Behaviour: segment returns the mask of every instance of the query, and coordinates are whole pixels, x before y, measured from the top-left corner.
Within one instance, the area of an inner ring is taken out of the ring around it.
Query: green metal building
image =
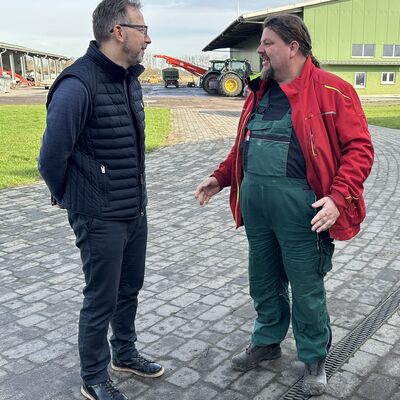
[[[323,68],[340,76],[353,85],[360,95],[371,95],[400,94],[400,0],[314,0],[301,3],[296,3],[281,7],[268,9],[242,15],[204,48],[204,51],[230,47],[231,57],[238,58],[247,58],[251,63],[253,70],[259,70],[261,65],[256,50],[258,46],[262,30],[262,21],[269,16],[284,13],[294,13],[304,20],[310,32],[313,43],[313,53],[320,61]]]

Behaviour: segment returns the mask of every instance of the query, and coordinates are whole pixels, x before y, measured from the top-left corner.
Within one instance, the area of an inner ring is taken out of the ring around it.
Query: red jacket
[[[305,159],[308,182],[319,198],[326,196],[332,197],[341,214],[329,231],[332,238],[340,240],[349,240],[360,231],[360,224],[365,217],[366,212],[363,196],[363,184],[370,172],[373,161],[373,148],[366,119],[356,92],[350,84],[335,75],[314,66],[310,58],[307,58],[301,74],[289,84],[281,85],[290,103],[294,129]],[[249,83],[250,92],[244,104],[234,145],[226,159],[213,174],[222,188],[231,186],[230,205],[237,227],[242,225],[240,210],[240,185],[242,178],[242,155],[239,147],[245,136],[248,119],[265,92],[269,82],[257,79]]]

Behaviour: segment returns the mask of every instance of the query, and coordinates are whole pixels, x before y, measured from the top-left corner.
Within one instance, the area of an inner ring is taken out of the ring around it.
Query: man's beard
[[[132,54],[132,53],[129,47],[125,44],[124,43],[123,50],[127,56],[128,60],[130,66],[134,66],[142,62],[143,60],[143,56],[141,51],[139,54]]]
[[[274,72],[271,66],[267,67],[263,67],[261,71],[261,80],[266,80],[274,77]]]

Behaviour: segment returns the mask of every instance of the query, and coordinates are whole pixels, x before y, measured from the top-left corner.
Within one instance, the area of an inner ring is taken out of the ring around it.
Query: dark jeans
[[[135,328],[135,319],[138,301],[137,296],[143,284],[144,276],[147,235],[147,216],[141,216],[133,220],[109,221],[95,218],[76,213],[70,212],[68,214],[70,224],[76,236],[76,245],[80,250],[86,284],[83,291],[84,298],[79,321],[79,349],[81,364],[81,376],[86,383],[91,385],[106,381],[109,377],[107,368],[110,361],[110,352],[107,336],[108,328],[111,323],[113,334],[110,340],[113,353],[120,361],[127,360],[137,352],[135,348],[136,335]]]

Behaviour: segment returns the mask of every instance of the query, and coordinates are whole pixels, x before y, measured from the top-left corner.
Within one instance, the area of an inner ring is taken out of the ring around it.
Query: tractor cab
[[[225,61],[223,60],[210,60],[210,65],[208,69],[208,71],[216,71],[220,72],[225,66]]]

